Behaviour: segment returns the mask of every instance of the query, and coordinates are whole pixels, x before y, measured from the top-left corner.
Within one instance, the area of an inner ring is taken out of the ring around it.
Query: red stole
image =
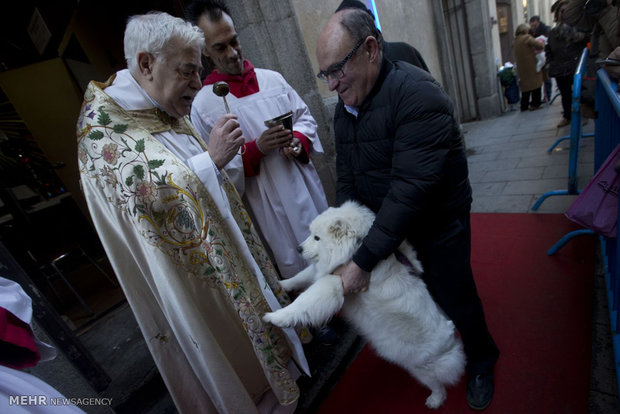
[[[244,60],[244,67],[242,75],[236,75],[220,73],[216,70],[213,70],[205,79],[203,83],[204,86],[210,85],[216,82],[223,81],[227,82],[230,88],[230,93],[239,98],[253,94],[259,91],[259,87],[254,67],[250,61]]]

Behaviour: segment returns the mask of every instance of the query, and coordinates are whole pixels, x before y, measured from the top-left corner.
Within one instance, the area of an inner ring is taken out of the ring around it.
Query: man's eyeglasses
[[[328,82],[330,78],[338,80],[344,77],[344,73],[343,68],[346,64],[353,56],[366,39],[364,38],[359,40],[355,46],[344,58],[341,62],[335,65],[330,66],[326,71],[321,71],[316,75],[319,79],[326,83]]]

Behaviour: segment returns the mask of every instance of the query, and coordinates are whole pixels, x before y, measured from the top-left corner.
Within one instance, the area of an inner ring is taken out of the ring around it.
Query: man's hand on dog
[[[351,259],[349,262],[336,268],[332,273],[340,276],[343,284],[344,294],[366,292],[368,288],[370,277],[370,273],[363,270],[355,263]]]

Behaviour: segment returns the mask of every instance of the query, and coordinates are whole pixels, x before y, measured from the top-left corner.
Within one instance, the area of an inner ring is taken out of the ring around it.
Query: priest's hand
[[[264,154],[271,152],[272,150],[286,146],[290,142],[292,138],[292,134],[289,129],[285,129],[283,125],[279,124],[264,131],[261,135],[256,141],[259,150]]]
[[[224,114],[216,121],[209,137],[208,152],[216,167],[220,170],[236,155],[240,148],[245,142],[242,132],[239,126],[236,115],[230,114]]]
[[[344,292],[344,294],[366,292],[370,281],[370,273],[363,270],[354,262],[351,260],[347,263],[340,266],[331,273],[341,276]]]
[[[281,147],[280,152],[281,156],[286,159],[292,160],[300,156],[303,150],[303,147],[300,141],[297,137],[294,137],[288,145]]]

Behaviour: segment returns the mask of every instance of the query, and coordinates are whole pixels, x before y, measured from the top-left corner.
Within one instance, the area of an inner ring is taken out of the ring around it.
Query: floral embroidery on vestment
[[[290,404],[299,397],[299,389],[286,367],[291,356],[291,350],[281,330],[262,321],[262,315],[270,309],[261,291],[267,286],[259,286],[248,265],[243,261],[236,245],[229,237],[227,227],[209,193],[195,174],[151,136],[153,132],[166,130],[155,111],[125,111],[102,91],[104,85],[92,82],[87,91],[78,123],[78,158],[82,179],[94,179],[110,204],[130,218],[144,239],[167,256],[175,265],[190,277],[196,277],[227,296],[239,316],[274,392],[282,404]],[[231,211],[268,286],[283,306],[291,302],[278,283],[275,271],[238,195],[224,174],[223,188],[228,195]],[[198,137],[190,123],[184,117],[177,126]]]

